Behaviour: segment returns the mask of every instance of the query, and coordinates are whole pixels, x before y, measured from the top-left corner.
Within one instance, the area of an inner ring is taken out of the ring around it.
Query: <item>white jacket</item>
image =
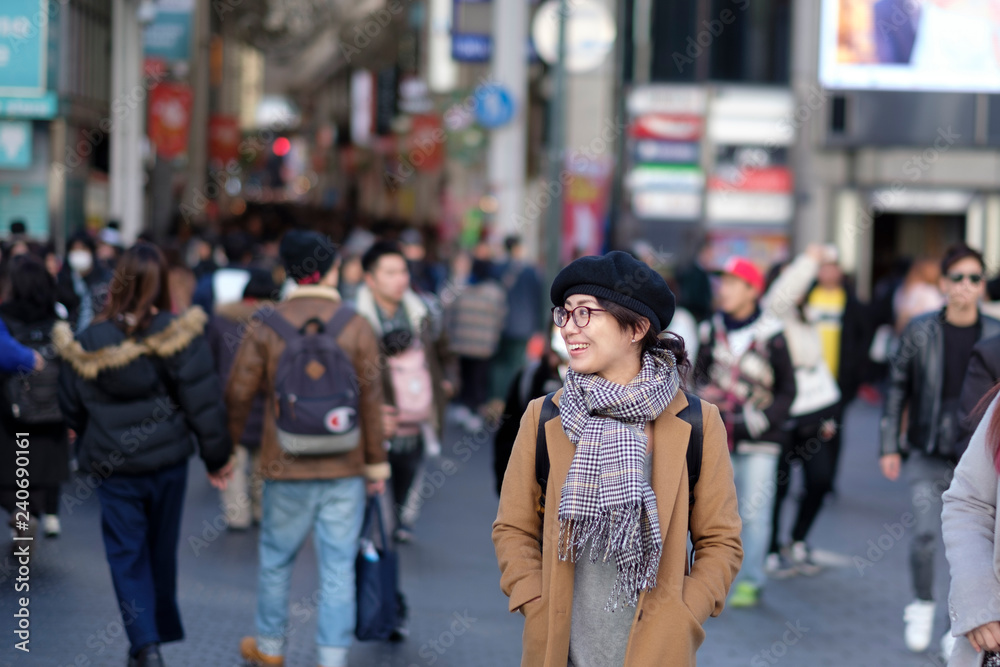
[[[798,305],[807,295],[817,276],[819,265],[814,259],[806,255],[800,255],[784,269],[761,300],[762,316],[781,320],[791,359],[795,369],[796,397],[790,410],[791,417],[806,416],[835,405],[840,401],[841,395],[837,383],[825,361],[821,339],[816,328],[801,317]]]

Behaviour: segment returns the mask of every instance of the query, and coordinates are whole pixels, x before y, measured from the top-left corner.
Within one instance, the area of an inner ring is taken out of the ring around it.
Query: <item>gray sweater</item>
[[[948,606],[952,634],[958,638],[955,649],[948,663],[949,667],[980,667],[984,655],[975,653],[965,634],[989,622],[1000,621],[1000,552],[997,548],[997,534],[998,476],[994,464],[993,449],[995,444],[987,441],[987,430],[998,403],[995,399],[981,421],[957,467],[950,488],[943,494],[943,535],[951,573],[951,587]]]
[[[576,564],[575,570],[570,642],[568,667],[619,667],[624,664],[632,625],[637,611],[635,607],[630,607],[620,604],[614,613],[604,610],[617,579],[617,564],[615,560],[590,562],[590,550],[593,543],[588,543]],[[644,471],[647,482],[652,478],[652,454],[647,452]]]

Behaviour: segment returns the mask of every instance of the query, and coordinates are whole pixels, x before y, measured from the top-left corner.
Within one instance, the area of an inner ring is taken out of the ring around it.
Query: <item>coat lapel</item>
[[[550,463],[549,481],[546,494],[545,531],[548,553],[546,557],[551,559],[552,565],[551,573],[552,583],[549,590],[563,591],[553,606],[556,611],[565,614],[570,613],[573,597],[575,568],[572,563],[559,560],[558,553],[559,520],[558,514],[562,485],[566,478],[575,450],[565,433],[560,417],[554,417],[545,426],[546,440]],[[559,389],[554,396],[554,403],[558,406],[564,389]]]
[[[683,391],[679,391],[664,411],[653,423],[652,466],[652,487],[656,496],[661,537],[665,539],[686,464],[686,452],[692,426],[676,415],[688,405],[687,397]],[[562,428],[561,420],[557,416],[545,425],[550,463],[549,479],[560,483],[550,484],[546,498],[546,512],[553,512],[557,522],[558,505],[561,494],[561,481],[566,478],[575,450]],[[563,389],[554,396],[554,401],[558,406]]]

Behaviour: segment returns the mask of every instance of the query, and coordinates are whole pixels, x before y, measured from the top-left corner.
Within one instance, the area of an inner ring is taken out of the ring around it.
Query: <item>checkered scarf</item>
[[[643,355],[640,372],[627,386],[618,385],[593,374],[580,374],[569,369],[560,403],[560,414],[563,428],[576,450],[562,489],[558,515],[560,523],[559,558],[575,563],[591,540],[590,560],[606,562],[613,557],[618,566],[618,577],[605,609],[613,612],[622,598],[627,606],[636,606],[640,591],[655,588],[661,552],[661,539],[655,495],[644,474],[648,438],[644,429],[647,422],[656,419],[670,403],[678,390],[680,379],[674,356],[668,351],[658,348]]]

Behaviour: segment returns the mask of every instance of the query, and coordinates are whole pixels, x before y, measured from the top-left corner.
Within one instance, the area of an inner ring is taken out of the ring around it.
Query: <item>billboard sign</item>
[[[820,47],[820,81],[825,87],[838,89],[976,92],[997,92],[1000,88],[1000,51],[996,47],[996,35],[1000,34],[1000,13],[994,8],[995,3],[982,0],[823,0]]]
[[[46,0],[4,0],[0,5],[0,97],[12,96],[31,97],[43,95],[47,85],[48,8]]]
[[[192,34],[192,13],[194,4],[193,0],[160,0],[156,6],[157,10],[154,21],[145,28],[143,39],[144,52],[148,56],[172,62],[177,61],[187,61],[190,57]]]

